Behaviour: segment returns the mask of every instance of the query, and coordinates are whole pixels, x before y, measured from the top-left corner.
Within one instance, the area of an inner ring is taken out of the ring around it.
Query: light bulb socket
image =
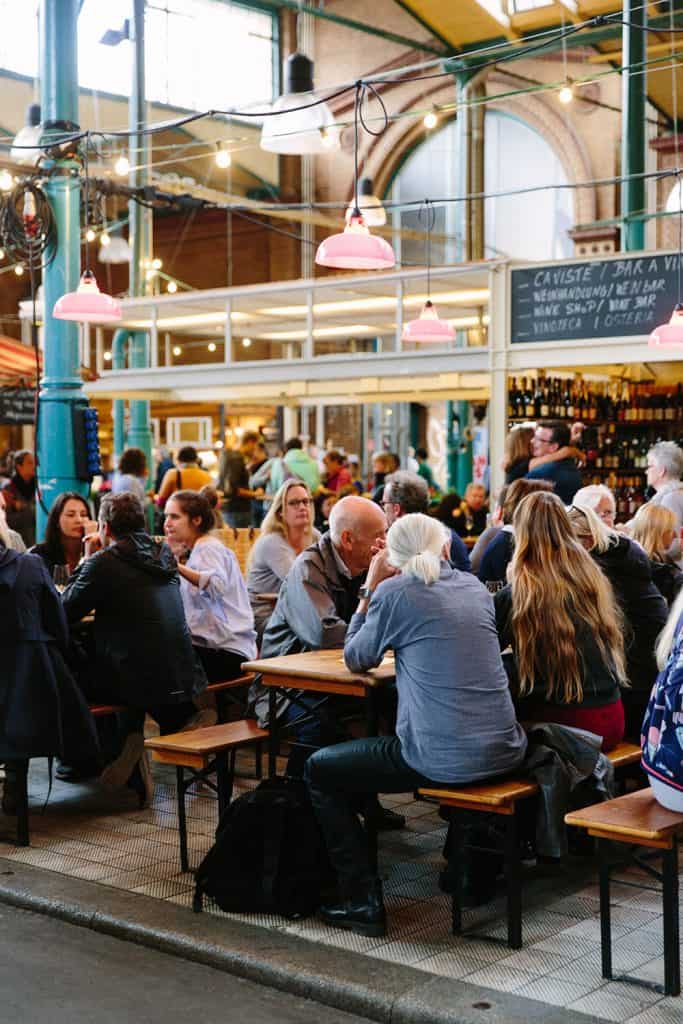
[[[284,73],[284,94],[293,94],[309,92],[313,92],[313,61],[300,52],[295,52],[286,59]]]
[[[364,177],[360,179],[358,187],[358,195],[373,195],[373,180],[369,177]]]

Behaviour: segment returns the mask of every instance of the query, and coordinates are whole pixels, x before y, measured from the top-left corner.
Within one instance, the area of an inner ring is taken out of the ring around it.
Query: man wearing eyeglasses
[[[425,478],[409,471],[398,470],[386,476],[382,498],[380,503],[385,513],[389,528],[399,517],[413,513],[428,513],[429,505],[429,488]],[[454,529],[450,529],[451,541],[449,560],[452,567],[461,571],[471,572],[469,554],[463,541]]]
[[[527,479],[545,480],[554,483],[556,493],[566,505],[571,503],[576,492],[581,486],[581,476],[573,457],[540,465],[526,474]],[[560,422],[546,422],[542,421],[537,424],[534,436],[531,441],[531,453],[534,458],[550,454],[571,443],[570,427]]]

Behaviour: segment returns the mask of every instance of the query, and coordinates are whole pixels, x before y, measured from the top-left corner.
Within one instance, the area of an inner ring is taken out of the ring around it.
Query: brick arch
[[[569,118],[558,111],[555,96],[542,93],[521,95],[497,101],[494,93],[490,98],[486,109],[500,111],[516,117],[533,129],[547,141],[557,155],[571,184],[592,179],[592,169],[587,150]],[[361,154],[361,173],[372,178],[378,195],[385,193],[397,170],[426,135],[421,122],[407,121],[400,118],[392,123],[380,137],[371,139]],[[597,192],[595,188],[575,189],[574,215],[576,224],[589,223],[597,219]],[[401,113],[421,104],[432,103],[438,105],[454,104],[454,86],[440,84],[432,89],[413,96],[396,112]],[[495,72],[488,75],[487,80],[491,85],[508,87],[509,83],[504,74]],[[453,118],[455,110],[444,112],[444,118]]]

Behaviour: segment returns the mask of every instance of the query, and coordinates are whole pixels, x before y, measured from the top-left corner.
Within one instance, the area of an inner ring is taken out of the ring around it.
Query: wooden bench
[[[254,678],[254,673],[246,673],[234,679],[210,683],[207,687],[206,692],[214,695],[216,699],[216,707],[219,723],[225,723],[227,716],[227,705],[231,703],[239,708],[242,715],[246,713],[246,702],[235,696],[231,691],[241,688],[250,686]],[[259,781],[262,777],[263,749],[261,741],[254,743],[255,763],[255,776]]]
[[[678,838],[683,832],[683,814],[671,812],[657,803],[651,791],[647,788],[595,805],[571,812],[565,816],[566,825],[584,828],[597,840],[599,863],[602,976],[613,980],[612,959],[610,898],[610,842],[629,845],[628,857],[661,883],[662,902],[663,908],[664,986],[627,975],[616,976],[616,980],[625,980],[651,988],[668,995],[679,995],[681,990],[680,973],[679,923]],[[634,847],[644,847],[661,851],[662,868],[660,872],[639,859]],[[642,889],[654,888],[621,878],[618,883]]]
[[[231,798],[234,774],[235,756],[237,749],[251,744],[260,743],[269,737],[267,730],[260,729],[254,720],[242,720],[190,731],[145,739],[145,747],[151,751],[153,759],[161,763],[174,765],[176,769],[177,798],[181,868],[184,873],[189,870],[187,846],[187,831],[185,807],[185,794],[190,785],[201,780],[217,793],[219,816],[228,807]],[[189,779],[184,778],[186,768],[190,774]],[[215,774],[215,784],[208,778]]]
[[[535,782],[519,777],[508,777],[492,782],[449,787],[424,787],[417,790],[418,798],[429,800],[452,810],[447,854],[452,885],[452,934],[462,933],[463,873],[462,868],[466,846],[460,811],[472,811],[498,815],[505,820],[504,848],[502,852],[506,882],[507,914],[507,944],[512,949],[520,949],[522,944],[521,860],[517,832],[517,805],[537,795],[538,787]],[[640,747],[623,741],[607,755],[617,772],[640,761]]]

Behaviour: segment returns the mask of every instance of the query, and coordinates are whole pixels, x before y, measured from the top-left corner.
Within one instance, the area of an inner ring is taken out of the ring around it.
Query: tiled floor
[[[231,915],[257,924],[434,973],[506,991],[611,1020],[642,1024],[682,1024],[683,998],[665,998],[652,991],[623,982],[606,982],[601,978],[598,892],[593,861],[576,859],[561,868],[534,869],[524,883],[524,949],[513,953],[504,944],[450,935],[450,899],[438,890],[445,826],[430,805],[414,803],[408,795],[382,798],[384,803],[407,814],[406,830],[380,837],[380,865],[389,917],[389,934],[383,939],[372,939],[329,928],[315,918],[294,922],[271,915]],[[31,847],[23,849],[0,841],[0,856],[76,877],[189,906],[192,898],[193,875],[180,873],[173,771],[155,765],[156,792],[152,807],[140,811],[129,791],[105,792],[98,785],[72,786],[55,781],[47,804],[47,774],[44,762],[36,761],[31,767]],[[617,885],[613,886],[614,969],[661,982],[663,973],[660,896]],[[211,844],[216,824],[216,799],[207,788],[188,795],[188,836],[191,865],[196,866]],[[505,937],[503,884],[494,903],[465,913],[465,927],[474,925],[490,936]],[[10,832],[14,821],[0,816],[0,832]],[[239,778],[235,791],[255,786],[255,782]],[[250,771],[253,760],[245,755],[244,768]],[[223,913],[209,906],[206,913]]]

